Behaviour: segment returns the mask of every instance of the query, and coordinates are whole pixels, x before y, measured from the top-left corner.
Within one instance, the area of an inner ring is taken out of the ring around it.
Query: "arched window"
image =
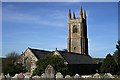
[[[74,47],[74,50],[76,50],[76,47]]]
[[[77,33],[77,26],[75,24],[73,27],[73,33]]]

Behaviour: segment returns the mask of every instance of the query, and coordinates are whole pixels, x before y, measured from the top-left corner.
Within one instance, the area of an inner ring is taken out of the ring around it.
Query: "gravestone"
[[[93,78],[101,78],[100,74],[97,73],[93,75]]]
[[[103,77],[104,78],[115,78],[112,74],[108,73],[105,73]]]
[[[24,80],[25,75],[24,77],[23,73],[21,73],[17,75],[17,80]]]
[[[79,74],[75,74],[74,78],[80,78]]]
[[[11,78],[17,78],[18,74],[14,74],[16,75]]]
[[[66,75],[65,78],[72,78],[70,75]]]
[[[59,72],[56,73],[56,78],[63,78],[63,75]]]
[[[30,80],[31,77],[27,75],[25,75],[24,80]]]
[[[11,80],[11,75],[10,77],[9,72],[6,76],[6,80]]]
[[[1,73],[0,76],[0,80],[4,80],[5,78],[4,73]]]
[[[46,78],[46,76],[44,72],[42,75],[41,73],[41,78]]]
[[[16,75],[12,77],[11,80],[17,80],[17,78],[18,74],[14,74]]]
[[[24,79],[25,75],[24,77],[23,73],[21,73],[17,75],[17,79],[18,78]]]
[[[54,78],[54,74],[55,74],[54,68],[50,65],[48,65],[45,70],[46,79],[47,78]]]

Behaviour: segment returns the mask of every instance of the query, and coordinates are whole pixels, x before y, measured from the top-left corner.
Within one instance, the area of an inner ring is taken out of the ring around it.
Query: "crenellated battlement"
[[[76,16],[74,11],[72,15],[71,12],[71,10],[69,8],[68,15],[68,20],[75,19],[82,19],[86,20],[86,16],[87,18],[86,14],[86,10],[84,10],[84,16],[83,13],[82,6],[80,9],[80,13],[79,17],[76,17]]]

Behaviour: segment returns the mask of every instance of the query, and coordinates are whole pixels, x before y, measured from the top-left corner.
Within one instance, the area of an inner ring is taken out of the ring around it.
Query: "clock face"
[[[74,25],[73,28],[73,33],[77,33],[77,25]]]

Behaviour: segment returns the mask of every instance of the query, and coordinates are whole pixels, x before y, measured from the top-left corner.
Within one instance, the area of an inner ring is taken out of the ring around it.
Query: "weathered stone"
[[[66,75],[65,78],[72,78],[70,75]]]
[[[54,68],[50,65],[48,65],[45,70],[46,79],[47,78],[54,78],[54,74],[55,74]]]
[[[17,78],[17,75],[19,74],[14,74],[16,75],[11,78]]]
[[[63,78],[63,75],[59,72],[57,73],[56,74],[56,78]]]
[[[44,72],[42,75],[41,73],[41,78],[46,78],[46,76]]]
[[[100,74],[97,73],[93,75],[93,78],[101,78]]]
[[[75,74],[74,78],[80,78],[79,74]]]
[[[12,77],[11,80],[17,80],[17,78],[18,74],[14,74],[16,75]]]
[[[16,75],[11,78],[17,78],[18,74],[14,74]]]
[[[0,76],[0,80],[4,79],[5,78],[4,73],[1,73]]]
[[[103,77],[104,78],[115,78],[112,74],[108,73],[105,73]]]
[[[19,78],[23,79],[25,76],[24,77],[23,73],[21,73],[17,75],[17,78]]]
[[[6,76],[5,74],[6,80],[11,80],[11,75],[10,77],[9,72]]]
[[[36,67],[36,64],[35,63],[36,63],[36,61],[38,61],[38,59],[36,57],[33,53],[30,48],[26,49],[24,53],[22,53],[22,55],[21,55],[20,59],[18,60],[18,62],[21,62],[27,66],[25,66],[28,71],[31,72],[31,75],[33,71],[35,70]],[[27,64],[27,65],[26,64]]]
[[[27,75],[25,75],[24,80],[30,80],[31,77]]]

